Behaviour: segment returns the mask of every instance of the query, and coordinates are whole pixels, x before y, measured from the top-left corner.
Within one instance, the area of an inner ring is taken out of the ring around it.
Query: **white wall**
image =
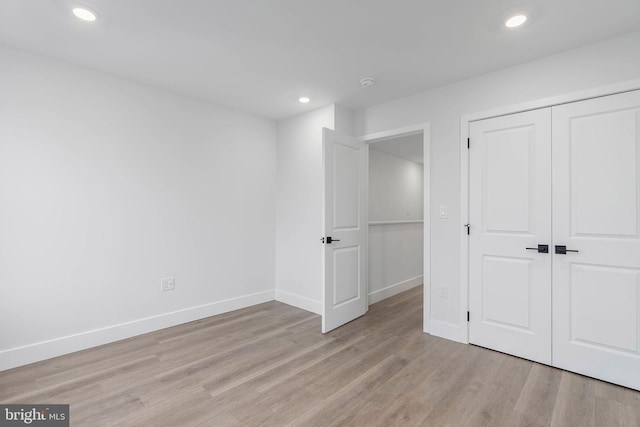
[[[397,157],[374,149],[375,143],[370,145],[369,162],[369,221],[422,220],[423,216],[424,184],[423,186],[424,169],[422,164]]]
[[[375,222],[422,220],[424,192],[423,177],[423,165],[375,150],[375,143],[370,146],[369,161],[369,221],[374,223],[369,226],[369,261],[368,265],[369,289],[369,302],[374,303],[423,283],[423,224],[418,222],[399,224],[375,224]]]
[[[347,135],[352,136],[355,134],[355,112],[339,104],[334,104],[334,125],[333,129],[337,132]]]
[[[322,181],[323,177],[322,160],[322,127],[334,129],[335,117],[335,107],[332,105],[279,122],[277,126],[278,139],[277,148],[277,173],[276,300],[284,302],[317,313],[322,313],[322,255],[323,245],[319,242],[323,232],[322,215],[323,204]]]
[[[270,121],[70,65],[0,46],[0,370],[272,299],[275,286],[275,245],[276,127]],[[170,276],[177,278],[175,292],[160,292],[160,278]]]
[[[637,53],[640,45],[640,33],[631,33],[626,36],[613,39],[475,78],[356,112],[356,134],[362,135],[399,128],[425,122],[431,122],[431,230],[431,289],[431,333],[462,341],[466,340],[466,329],[462,327],[466,321],[465,304],[460,293],[460,233],[464,231],[459,215],[460,183],[460,119],[461,115],[620,82],[640,78],[640,57]],[[440,284],[449,284],[449,298],[440,298],[434,295]],[[439,220],[437,209],[441,205],[448,205],[449,219]]]

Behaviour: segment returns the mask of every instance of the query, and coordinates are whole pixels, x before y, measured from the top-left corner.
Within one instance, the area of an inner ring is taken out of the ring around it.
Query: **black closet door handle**
[[[565,245],[556,245],[555,248],[555,254],[566,254],[567,252],[571,252],[578,253],[579,251],[580,250],[575,250],[567,249]]]
[[[535,250],[539,253],[547,253],[549,252],[548,247],[548,245],[544,245],[540,244],[535,248],[530,248],[528,247],[524,249],[529,250]]]

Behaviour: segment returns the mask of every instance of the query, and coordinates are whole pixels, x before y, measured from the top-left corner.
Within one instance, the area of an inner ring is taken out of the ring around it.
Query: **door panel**
[[[333,205],[333,225],[334,229],[357,229],[359,226],[359,191],[360,187],[359,178],[359,147],[346,146],[338,144],[334,144],[333,149],[333,160],[334,164],[333,173],[333,189],[335,201]]]
[[[534,178],[531,163],[533,151],[535,147],[532,140],[533,130],[529,123],[512,129],[499,129],[488,132],[484,135],[484,161],[486,166],[483,171],[484,193],[485,232],[511,232],[531,234],[532,224],[531,208],[534,204]]]
[[[549,108],[474,122],[470,126],[471,143],[470,154],[470,267],[470,317],[469,338],[472,343],[544,363],[551,364],[551,320],[549,313],[551,304],[550,255],[525,249],[536,248],[538,244],[549,244],[551,240],[551,178],[550,174],[551,146],[551,112]]]
[[[505,327],[516,328],[531,333],[529,299],[521,296],[528,296],[530,292],[532,260],[519,259],[503,257],[484,256],[484,276],[482,281],[483,287],[483,319],[485,323]]]
[[[572,263],[570,274],[570,305],[572,309],[571,322],[571,340],[577,342],[605,349],[614,349],[633,352],[637,351],[638,335],[637,321],[638,311],[638,279],[640,275],[640,270],[587,265]]]
[[[640,92],[636,91],[553,107],[553,172],[554,182],[553,205],[554,245],[564,245],[569,249],[578,251],[554,256],[553,271],[553,349],[553,365],[630,387],[640,389],[640,262],[640,240],[638,235],[640,174]]]
[[[367,295],[368,199],[367,181],[368,177],[368,146],[354,138],[339,134],[328,129],[323,129],[323,140],[324,192],[324,228],[325,242],[323,254],[323,303],[322,332],[328,332],[364,314],[368,307]],[[328,237],[332,237],[332,242],[328,244]]]
[[[571,235],[576,235],[612,237],[618,236],[637,237],[637,207],[638,203],[637,172],[637,141],[636,130],[638,112],[633,109],[618,111],[605,111],[595,114],[591,113],[583,116],[566,117],[567,108],[558,110],[569,123],[558,124],[570,132],[569,147],[570,152],[569,165],[571,185]],[[602,101],[588,101],[588,105]],[[571,109],[580,108],[573,105]]]
[[[334,290],[334,298],[333,303],[335,307],[352,301],[360,296],[360,282],[359,278],[360,264],[359,246],[352,246],[333,250],[334,264],[333,286]]]

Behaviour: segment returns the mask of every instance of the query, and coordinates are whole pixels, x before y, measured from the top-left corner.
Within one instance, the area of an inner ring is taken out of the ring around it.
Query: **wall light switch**
[[[444,284],[440,284],[439,287],[439,297],[442,298],[448,298],[448,285]]]
[[[442,219],[447,219],[448,217],[448,210],[446,205],[440,205],[439,210],[439,218]]]

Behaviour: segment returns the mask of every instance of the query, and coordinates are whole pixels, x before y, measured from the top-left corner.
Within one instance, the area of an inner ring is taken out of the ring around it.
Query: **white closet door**
[[[640,93],[636,91],[553,107],[553,210],[554,244],[576,251],[553,255],[553,361],[555,366],[640,390]]]
[[[551,254],[526,249],[551,244],[551,175],[550,171],[551,153],[551,109],[543,109],[470,123],[470,239],[469,243],[470,307],[469,339],[471,343],[547,364],[551,364]]]

